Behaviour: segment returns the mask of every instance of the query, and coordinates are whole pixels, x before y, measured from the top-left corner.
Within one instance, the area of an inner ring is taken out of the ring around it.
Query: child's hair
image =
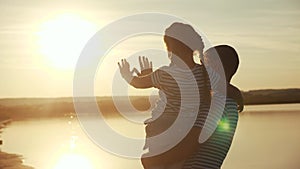
[[[189,49],[194,52],[198,51],[200,55],[202,55],[204,46],[204,44],[202,40],[202,37],[194,30],[192,26],[187,24],[176,22],[172,24],[165,30],[165,33],[164,40],[167,46],[168,50],[172,50],[171,51],[176,53],[176,50],[180,50],[183,48]]]
[[[205,60],[214,59],[213,56],[216,51],[222,63],[227,83],[227,96],[233,99],[238,103],[240,112],[242,111],[244,106],[242,94],[238,88],[230,84],[231,79],[238,69],[239,61],[238,55],[236,51],[233,47],[226,45],[218,45],[207,50],[204,54]]]
[[[184,58],[182,57],[194,57],[191,55],[192,56],[185,55],[183,52],[183,56],[181,55],[177,55],[180,53],[185,51],[192,52],[198,52],[198,54],[200,58],[200,61],[203,57],[203,53],[204,45],[202,38],[194,29],[191,25],[182,23],[174,22],[176,23],[171,24],[165,31],[164,41],[166,45],[168,50],[175,53],[177,56],[184,60]],[[201,102],[209,102],[211,101],[211,97],[210,93],[211,89],[209,84],[209,78],[205,66],[202,66],[201,69],[203,69],[204,87],[203,92],[201,98]]]

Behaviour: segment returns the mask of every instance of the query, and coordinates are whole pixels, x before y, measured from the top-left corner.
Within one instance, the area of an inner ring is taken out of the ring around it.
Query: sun
[[[63,14],[45,22],[41,24],[40,29],[37,33],[39,50],[41,54],[45,57],[45,61],[47,65],[53,67],[61,69],[65,69],[74,68],[81,51],[86,43],[96,32],[96,26],[92,23],[87,21],[76,15],[70,14]]]

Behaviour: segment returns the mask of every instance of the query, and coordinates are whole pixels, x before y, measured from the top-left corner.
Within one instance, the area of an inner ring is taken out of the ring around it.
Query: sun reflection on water
[[[79,154],[73,153],[68,153],[70,154],[66,154],[62,155],[58,162],[54,168],[55,169],[69,169],[67,168],[74,169],[93,169],[93,167],[90,161],[84,156]]]
[[[78,151],[79,148],[77,144],[79,137],[78,138],[78,133],[76,133],[76,127],[78,124],[76,126],[76,120],[77,120],[74,115],[74,113],[69,113],[65,115],[68,119],[69,117],[68,124],[70,131],[70,139],[68,143],[66,144],[62,150],[61,155],[59,156],[57,161],[53,169],[69,169],[67,168],[74,169],[94,169],[91,162],[88,158],[88,157]]]

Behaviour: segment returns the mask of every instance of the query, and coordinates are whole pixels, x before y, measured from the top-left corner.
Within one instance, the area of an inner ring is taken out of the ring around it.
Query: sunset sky
[[[15,97],[51,97],[72,96],[73,75],[76,62],[85,43],[100,29],[111,22],[125,16],[145,12],[160,12],[178,16],[185,19],[204,32],[213,45],[222,44],[229,44],[236,48],[240,57],[240,67],[232,82],[242,90],[277,88],[300,88],[300,2],[296,0],[264,0],[242,1],[237,0],[215,1],[200,0],[182,1],[177,0],[153,1],[143,1],[135,0],[117,1],[83,0],[73,1],[69,0],[49,1],[28,0],[24,1],[16,0],[0,0],[0,98]],[[157,48],[164,49],[164,45],[161,37],[150,37],[146,36],[129,39],[115,47],[99,67],[98,73],[105,72],[105,75],[96,75],[95,82],[95,95],[111,95],[112,78],[117,73],[117,61],[121,58],[149,48]],[[154,56],[153,61],[155,67],[168,63],[167,56]],[[131,89],[133,94],[142,94],[139,90],[135,91]],[[138,57],[133,55],[134,59]]]

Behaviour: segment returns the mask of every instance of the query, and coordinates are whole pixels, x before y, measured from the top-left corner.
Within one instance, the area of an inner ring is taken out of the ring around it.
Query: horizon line
[[[55,99],[70,98],[74,98],[74,96],[22,96],[18,97],[0,97],[0,100],[9,99]],[[300,88],[283,88],[277,89],[271,88],[268,88],[264,89],[254,89],[243,91],[242,89],[241,92],[250,92],[254,91],[271,90],[300,90]],[[145,97],[150,95],[114,95],[115,98],[116,97]],[[76,96],[79,97],[112,97],[113,95],[98,95],[96,96]],[[156,94],[155,96],[157,96]]]

